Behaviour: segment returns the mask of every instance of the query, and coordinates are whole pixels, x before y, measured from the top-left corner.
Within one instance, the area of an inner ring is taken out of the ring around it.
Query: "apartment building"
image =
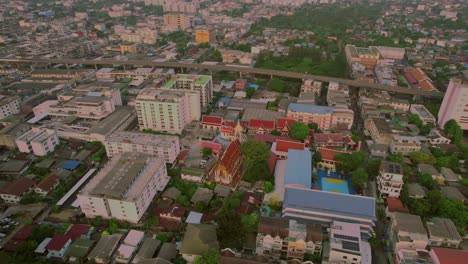
[[[139,153],[126,153],[115,157],[106,164],[97,174],[77,195],[80,205],[81,211],[89,218],[93,218],[99,216],[106,219],[114,218],[121,221],[127,221],[131,223],[138,223],[157,193],[163,191],[170,179],[167,175],[165,163],[163,159],[149,156],[150,155]]]
[[[180,30],[184,31],[185,30],[190,28],[191,26],[190,20],[190,16],[183,13],[168,13],[163,15],[163,25],[162,30],[166,32],[170,32]]]
[[[213,31],[208,30],[204,29],[198,29],[200,30],[195,30],[195,40],[197,44],[208,43],[213,43],[216,41],[216,37]]]
[[[388,145],[392,142],[393,138],[393,133],[389,123],[384,119],[378,118],[368,118],[365,122],[365,126],[375,144],[383,144]]]
[[[164,160],[166,163],[173,164],[180,152],[179,137],[167,135],[156,135],[139,132],[123,131],[116,131],[107,138],[104,142],[106,149],[107,156],[111,158],[116,155],[120,155],[126,152],[134,152],[142,153],[158,157]]]
[[[36,184],[34,180],[23,177],[21,177],[9,183],[4,187],[0,190],[0,198],[6,203],[19,203],[23,196],[27,193],[33,190],[35,185]]]
[[[301,93],[316,93],[320,94],[322,86],[322,82],[311,80],[313,79],[304,79],[302,84],[301,87]]]
[[[332,128],[342,130],[351,130],[352,127],[354,122],[354,111],[345,107],[334,107],[332,115],[332,118],[330,126]]]
[[[57,145],[59,145],[59,139],[56,132],[54,130],[50,130],[46,129],[33,127],[33,128],[22,135],[15,140],[16,144],[20,152],[29,153],[33,153],[37,156],[44,156],[54,151]]]
[[[369,243],[361,240],[360,227],[358,224],[349,223],[338,221],[334,221],[331,225],[329,234],[330,238],[329,247],[329,252],[324,252],[323,256],[328,256],[328,263],[355,264],[372,264],[371,249]]]
[[[395,254],[397,254],[399,250],[405,249],[408,250],[425,249],[429,242],[426,230],[420,217],[420,216],[398,212],[394,212],[391,216],[392,220],[391,226],[389,228],[389,234],[393,249],[395,250]]]
[[[0,95],[0,119],[3,119],[13,114],[16,114],[20,112],[20,98],[17,96],[8,96]]]
[[[328,226],[335,220],[358,224],[360,227],[361,236],[369,238],[372,234],[376,219],[375,210],[375,198],[331,192],[328,192],[300,187],[292,186],[286,186],[285,191],[283,207],[283,217],[289,219],[307,223],[317,223]]]
[[[35,69],[29,73],[31,77],[31,78],[46,79],[78,79],[83,77],[87,77],[91,76],[94,72],[94,70],[84,69]]]
[[[179,74],[173,76],[170,80],[163,85],[164,88],[171,89],[198,91],[200,94],[200,103],[201,107],[207,107],[211,102],[213,98],[213,87],[212,76],[208,75]],[[200,118],[198,116],[197,120]]]
[[[350,66],[355,62],[356,62],[360,63],[364,65],[366,69],[374,70],[375,67],[380,60],[383,59],[380,54],[377,48],[375,47],[363,48],[365,47],[357,47],[353,45],[346,45],[345,50],[347,61]]]
[[[31,129],[30,125],[26,123],[16,122],[15,123],[8,125],[0,130],[0,146],[4,146],[9,149],[12,150],[17,148],[16,139]]]
[[[125,43],[120,44],[120,52],[122,55],[133,54],[137,53],[138,49],[137,43],[125,41],[127,42],[123,42]]]
[[[291,103],[288,107],[287,118],[294,119],[295,121],[299,121],[305,123],[305,124],[314,123],[318,124],[320,130],[328,130],[331,128],[332,122],[333,107],[315,105]]]
[[[464,81],[460,79],[451,79],[446,92],[442,103],[438,113],[438,119],[437,123],[439,127],[443,128],[446,122],[453,119],[460,125],[463,130],[468,130],[468,104],[466,104],[466,100],[468,100],[468,81]]]
[[[403,169],[401,164],[392,162],[382,161],[379,171],[379,174],[377,179],[378,189],[382,197],[383,196],[387,196],[397,198],[400,196],[400,193],[403,186]]]
[[[436,120],[436,119],[427,109],[424,105],[412,104],[410,107],[410,113],[418,115],[419,117],[423,123],[424,124],[434,124],[435,126]]]
[[[147,129],[157,131],[162,131],[171,133],[180,134],[186,125],[195,120],[199,120],[201,115],[200,104],[200,97],[198,92],[170,90],[164,89],[144,88],[138,95],[136,99],[136,108],[140,130]]]
[[[419,139],[417,137],[411,136],[394,135],[393,134],[392,139],[390,146],[390,150],[392,154],[401,153],[406,156],[413,152],[422,150],[421,149],[421,143]]]
[[[188,2],[181,0],[168,0],[164,2],[163,8],[164,12],[174,12],[187,13],[194,14],[196,13],[199,6],[199,2],[197,1],[192,1]]]
[[[259,220],[257,237],[256,238],[256,254],[268,256],[278,259],[296,260],[303,261],[304,257],[304,254],[320,254],[322,249],[322,243],[323,237],[321,229],[321,225],[312,223],[301,223],[294,220],[290,220],[282,218],[270,217],[261,216]]]

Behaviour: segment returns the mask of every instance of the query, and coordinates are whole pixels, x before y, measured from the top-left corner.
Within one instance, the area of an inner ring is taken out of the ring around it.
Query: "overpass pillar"
[[[95,69],[97,72],[98,68],[97,64],[94,64]]]
[[[239,71],[240,79],[242,79],[242,75],[243,76],[241,71],[240,73]]]
[[[184,68],[182,66],[181,69],[180,68],[182,75],[184,72]]]
[[[69,64],[65,64],[66,68],[69,69]]]

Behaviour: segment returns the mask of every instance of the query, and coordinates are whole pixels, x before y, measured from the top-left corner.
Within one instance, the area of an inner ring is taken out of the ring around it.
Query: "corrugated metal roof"
[[[286,167],[285,176],[284,180],[285,184],[300,184],[306,186],[307,188],[311,188],[312,164],[312,158],[310,150],[300,150],[290,149],[288,152],[288,157]]]

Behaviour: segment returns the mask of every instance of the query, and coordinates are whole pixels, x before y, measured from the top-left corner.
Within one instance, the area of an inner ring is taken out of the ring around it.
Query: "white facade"
[[[213,89],[212,76],[208,75],[200,75],[182,74],[178,74],[166,83],[164,84],[163,88],[197,91],[200,93],[200,103],[201,107],[207,107],[211,102],[213,98]]]
[[[7,117],[13,114],[16,114],[20,112],[20,98],[16,96],[6,96],[0,95],[0,119],[6,118]]]
[[[400,193],[403,186],[403,171],[402,166],[398,163],[389,162],[383,161],[380,168],[379,173],[377,180],[378,188],[382,196],[396,197],[394,198],[400,197]]]
[[[465,103],[468,99],[468,82],[460,79],[452,79],[449,84],[442,103],[438,113],[438,121],[437,123],[439,127],[443,128],[446,122],[453,119],[460,125],[463,130],[468,130],[468,104]]]
[[[163,159],[152,157],[148,155],[140,153],[129,153],[127,152],[111,160],[80,192],[77,196],[80,203],[81,210],[87,217],[92,218],[100,216],[106,219],[113,218],[123,221],[127,221],[131,223],[137,223],[143,215],[149,206],[157,192],[163,191],[170,179],[167,175],[165,163]]]
[[[180,134],[186,125],[195,120],[199,120],[201,115],[200,102],[199,93],[188,91],[179,91],[160,89],[146,88],[141,91],[137,97],[136,102],[136,106],[139,125],[141,130],[148,129],[156,131],[162,131],[172,133]]]
[[[408,136],[393,135],[393,137],[392,141],[390,145],[390,150],[392,154],[401,153],[404,155],[408,155],[413,152],[421,150],[421,142],[416,137]]]
[[[60,144],[57,134],[54,130],[50,130],[39,128],[33,128],[27,132],[16,139],[16,143],[20,152],[29,153],[33,153],[38,156],[44,156],[54,151],[56,146]]]
[[[329,263],[356,264],[371,264],[371,253],[369,245],[361,240],[360,226],[358,224],[346,223],[347,222],[334,221],[330,228],[330,240]]]

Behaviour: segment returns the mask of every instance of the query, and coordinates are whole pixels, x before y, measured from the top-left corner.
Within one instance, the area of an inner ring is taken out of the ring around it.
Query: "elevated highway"
[[[29,59],[17,58],[0,58],[0,63],[5,64],[76,64],[100,66],[110,66],[114,65],[125,66],[150,67],[178,68],[197,69],[215,71],[226,71],[284,77],[299,79],[311,79],[324,82],[337,82],[351,86],[391,92],[401,94],[418,95],[428,97],[443,97],[443,93],[436,91],[426,91],[397,86],[392,86],[376,83],[371,83],[363,81],[339,78],[287,71],[275,70],[237,66],[218,64],[183,63],[175,62],[161,62],[142,60],[123,60],[121,61],[105,59],[49,59],[33,58]]]

